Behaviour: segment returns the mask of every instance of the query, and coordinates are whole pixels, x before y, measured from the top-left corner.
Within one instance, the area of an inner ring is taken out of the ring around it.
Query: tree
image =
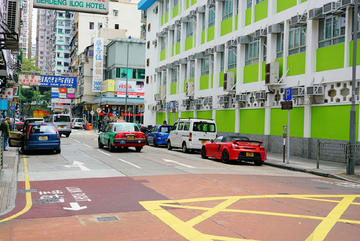
[[[43,95],[33,87],[29,87],[31,88],[21,88],[20,100],[22,109],[22,113],[24,113],[24,108],[28,108],[26,112],[31,114],[31,110],[33,106],[44,109],[49,107],[46,106],[50,105],[51,101],[51,91],[45,91]]]
[[[29,59],[25,58],[23,59],[22,66],[22,72],[21,70],[20,74],[30,74],[28,73],[36,74],[40,74],[41,71],[42,73],[42,69],[37,67],[35,64],[35,62],[38,57],[39,56],[35,56],[35,57]]]

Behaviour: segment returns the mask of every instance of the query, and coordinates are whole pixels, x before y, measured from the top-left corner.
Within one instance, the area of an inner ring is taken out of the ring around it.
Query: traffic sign
[[[140,104],[139,103],[138,108],[144,108],[144,104]]]
[[[176,108],[176,101],[173,101],[173,108]]]
[[[101,108],[97,108],[96,112],[97,110],[97,113],[101,113],[102,109],[101,111]]]
[[[284,96],[284,100],[287,101],[291,101],[292,99],[292,88],[286,88],[285,91]]]
[[[95,113],[93,110],[89,113],[92,115],[96,114]]]
[[[289,110],[293,109],[293,101],[289,100],[291,101],[281,101],[281,109],[284,110]]]

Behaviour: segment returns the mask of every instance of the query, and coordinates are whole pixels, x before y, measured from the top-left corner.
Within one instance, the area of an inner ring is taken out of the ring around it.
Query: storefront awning
[[[114,105],[118,104],[119,105],[125,105],[125,98],[121,97],[104,97],[98,96],[94,98],[93,104],[98,104],[103,105],[107,104]],[[142,98],[127,98],[127,104],[129,105],[133,105],[144,104],[144,99]]]

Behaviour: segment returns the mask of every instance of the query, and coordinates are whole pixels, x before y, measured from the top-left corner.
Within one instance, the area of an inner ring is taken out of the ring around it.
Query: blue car
[[[155,125],[146,136],[146,142],[147,144],[151,144],[155,147],[157,147],[159,145],[166,145],[167,143],[168,136],[172,127],[171,125]]]
[[[55,126],[51,123],[31,123],[27,129],[27,132],[25,133],[18,132],[17,135],[13,135],[10,131],[9,146],[16,147],[22,147],[23,153],[33,150],[53,150],[57,153],[61,153],[60,140],[60,136],[58,131]],[[22,133],[21,137],[19,133]]]

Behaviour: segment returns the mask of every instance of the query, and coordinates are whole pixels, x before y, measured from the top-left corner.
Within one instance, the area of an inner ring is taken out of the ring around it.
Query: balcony
[[[147,21],[147,12],[145,11],[141,11],[141,23],[146,23]]]

